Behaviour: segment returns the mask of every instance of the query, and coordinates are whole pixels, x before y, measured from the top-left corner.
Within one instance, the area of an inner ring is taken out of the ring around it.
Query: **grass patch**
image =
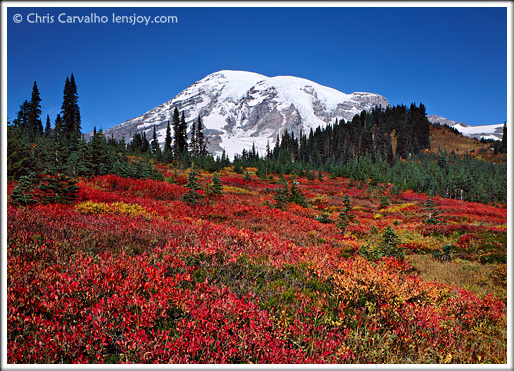
[[[449,285],[454,285],[459,288],[469,290],[482,297],[491,294],[502,299],[506,299],[506,289],[496,277],[494,273],[498,271],[496,264],[482,264],[459,259],[448,262],[442,262],[435,259],[430,255],[413,254],[404,258],[409,262],[415,273],[419,275],[421,279],[427,282],[440,282]]]

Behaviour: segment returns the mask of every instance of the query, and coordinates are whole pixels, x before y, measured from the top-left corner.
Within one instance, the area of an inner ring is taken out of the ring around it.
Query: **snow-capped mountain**
[[[435,115],[426,116],[431,123],[439,123],[443,125],[447,125],[456,129],[462,133],[465,136],[478,139],[484,138],[485,139],[501,140],[503,135],[503,124],[482,125],[474,126],[467,125],[461,122],[458,122],[447,119],[447,118]]]
[[[112,135],[117,139],[124,137],[126,142],[130,142],[135,133],[145,131],[148,139],[151,140],[154,124],[158,140],[162,145],[165,141],[167,122],[172,120],[175,107],[184,114],[190,128],[193,121],[200,115],[205,127],[204,132],[209,141],[209,152],[219,154],[224,150],[229,157],[242,152],[243,148],[250,149],[254,143],[259,152],[264,153],[267,143],[274,145],[277,135],[287,130],[298,136],[300,129],[307,133],[312,128],[323,127],[337,119],[351,120],[354,115],[377,106],[387,107],[389,104],[386,98],[378,94],[359,92],[347,94],[302,78],[287,76],[268,77],[251,72],[223,70],[209,75],[194,83],[171,100],[156,107],[142,115],[104,131],[107,138]]]

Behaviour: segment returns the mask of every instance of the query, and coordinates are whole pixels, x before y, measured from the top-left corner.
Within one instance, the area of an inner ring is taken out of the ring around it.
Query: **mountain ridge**
[[[465,124],[461,122],[454,121],[441,116],[435,115],[426,116],[430,122],[434,124],[438,123],[443,125],[447,125],[454,128],[460,132],[465,136],[471,138],[479,139],[483,138],[486,139],[501,140],[503,135],[503,124],[498,124],[482,125],[472,126]]]

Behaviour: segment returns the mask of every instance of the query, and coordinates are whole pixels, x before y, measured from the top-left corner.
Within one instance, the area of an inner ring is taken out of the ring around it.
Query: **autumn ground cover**
[[[79,181],[79,197],[70,205],[47,204],[22,207],[8,204],[7,321],[7,363],[506,363],[506,290],[507,218],[506,207],[470,203],[407,192],[392,194],[390,185],[373,185],[341,178],[316,180],[269,175],[264,179],[256,178],[254,169],[249,169],[251,181],[227,169],[220,173],[224,195],[209,198],[203,189],[199,206],[183,202],[188,173],[160,166],[166,181],[128,179],[110,175]],[[307,202],[304,206],[290,202],[282,211],[274,206],[276,192],[283,182],[296,182]],[[406,256],[394,256],[383,249],[385,236],[393,236]],[[353,220],[342,230],[338,222],[348,194]],[[199,179],[204,190],[212,180],[212,174],[201,173]]]

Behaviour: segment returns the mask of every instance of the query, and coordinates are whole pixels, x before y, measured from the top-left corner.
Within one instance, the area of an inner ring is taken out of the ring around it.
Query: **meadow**
[[[507,249],[507,205],[488,205],[407,192],[391,193],[392,184],[372,185],[327,175],[317,178],[266,176],[259,179],[251,167],[246,177],[227,168],[219,173],[223,188],[222,194],[214,197],[205,191],[212,182],[212,174],[199,172],[199,204],[184,201],[189,172],[158,165],[166,181],[132,179],[108,175],[79,180],[78,197],[70,204],[7,205],[8,231],[7,260],[7,363],[435,363],[507,363],[506,267]],[[283,182],[296,186],[305,202],[287,202],[278,209],[276,195]],[[9,183],[8,194],[17,185]]]

